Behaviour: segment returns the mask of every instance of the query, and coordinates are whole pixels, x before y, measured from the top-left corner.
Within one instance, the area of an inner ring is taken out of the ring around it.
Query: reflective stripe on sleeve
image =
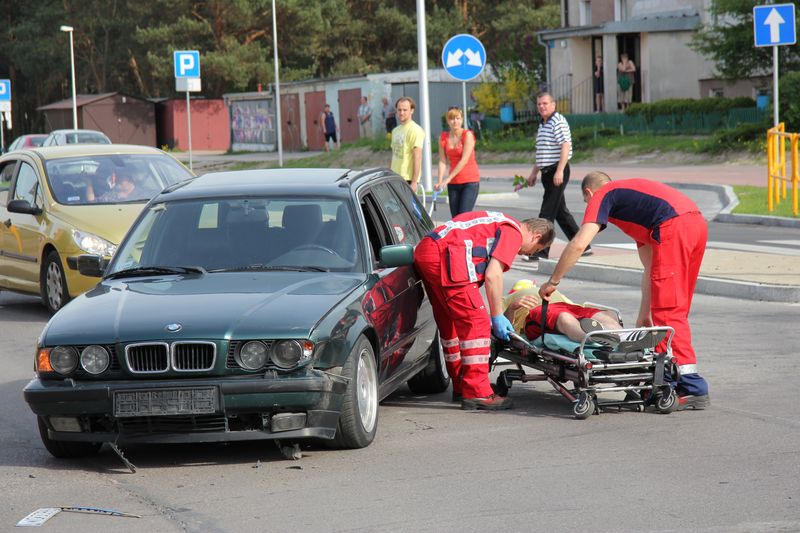
[[[446,348],[455,346],[459,345],[459,341],[458,337],[453,339],[442,339],[441,342],[442,347]]]
[[[462,356],[461,360],[463,365],[469,365],[488,364],[490,359],[490,354],[481,354],[483,355],[478,355]]]
[[[678,370],[680,375],[692,374],[696,374],[697,372],[697,365],[695,364],[687,364],[683,365],[678,365]]]
[[[455,362],[461,359],[461,357],[460,353],[450,354],[444,353],[444,358],[446,362]]]
[[[511,225],[521,232],[519,225],[513,220],[507,217],[503,214],[499,212],[494,212],[486,211],[487,216],[475,218],[467,221],[461,221],[455,222],[451,220],[445,223],[443,229],[437,232],[432,232],[428,235],[436,235],[435,240],[443,238],[451,231],[455,229],[468,229],[474,226],[478,225],[496,223],[506,223]]]
[[[475,268],[475,265],[472,260],[472,252],[473,244],[472,240],[466,239],[464,240],[465,246],[465,255],[464,259],[470,282],[473,283],[478,280],[477,275]]]
[[[478,348],[485,348],[490,347],[492,341],[488,338],[481,338],[477,339],[462,341],[460,343],[460,348],[463,350]]]

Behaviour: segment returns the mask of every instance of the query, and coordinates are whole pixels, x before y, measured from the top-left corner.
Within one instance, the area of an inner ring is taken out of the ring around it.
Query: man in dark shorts
[[[324,107],[324,111],[320,114],[320,127],[325,139],[324,146],[325,152],[329,154],[330,150],[328,145],[329,141],[333,142],[335,148],[339,146],[337,135],[338,128],[337,127],[334,115],[330,108],[330,105],[326,103]]]

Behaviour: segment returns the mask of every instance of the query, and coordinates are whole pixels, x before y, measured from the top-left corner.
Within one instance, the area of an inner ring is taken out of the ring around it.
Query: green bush
[[[598,138],[605,137],[619,136],[619,131],[612,128],[598,128],[587,126],[588,127],[583,127],[572,129],[571,133],[573,146],[584,146],[588,145]]]
[[[800,132],[800,71],[796,71],[781,76],[779,83],[779,92],[780,100],[779,119],[785,123],[785,131],[795,133]]]
[[[713,136],[713,142],[706,145],[704,151],[712,153],[719,153],[729,151],[739,151],[743,148],[753,152],[766,152],[766,126],[759,124],[741,124],[734,128],[718,130]]]
[[[748,97],[725,98],[715,97],[697,99],[667,99],[652,103],[633,103],[624,111],[627,116],[641,116],[648,122],[652,122],[656,116],[662,116],[677,115],[689,113],[697,113],[726,112],[735,108],[755,107],[755,101]]]

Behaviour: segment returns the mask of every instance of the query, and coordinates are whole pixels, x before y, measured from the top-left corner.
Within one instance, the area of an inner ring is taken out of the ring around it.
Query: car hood
[[[52,317],[43,334],[42,341],[45,345],[66,344],[98,344],[144,340],[279,338],[305,338],[322,317],[367,279],[365,274],[332,274],[284,272],[254,273],[210,273],[202,275],[179,275],[104,281],[94,289],[75,299]],[[180,324],[179,332],[168,332],[167,325]]]
[[[68,206],[52,203],[51,214],[67,226],[96,235],[118,246],[125,234],[145,206],[146,202],[139,203],[102,205]]]

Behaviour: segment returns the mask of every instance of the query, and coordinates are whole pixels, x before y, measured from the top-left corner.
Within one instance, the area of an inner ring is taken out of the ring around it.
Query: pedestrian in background
[[[382,112],[382,116],[387,134],[390,134],[397,125],[396,115],[394,106],[392,106],[388,98],[383,96],[382,101],[383,105]]]
[[[325,139],[324,146],[325,153],[331,152],[328,145],[329,141],[333,141],[334,148],[338,147],[339,143],[337,135],[338,129],[334,116],[330,108],[330,105],[326,103],[323,111],[320,115],[320,127]]]
[[[359,123],[360,138],[365,138],[370,137],[370,130],[371,110],[368,101],[368,97],[362,95],[361,100],[361,104],[358,109],[357,116]]]
[[[593,79],[594,83],[595,101],[595,111],[598,113],[603,112],[604,100],[604,86],[603,63],[602,56],[598,55],[595,61],[594,77]]]
[[[479,191],[480,172],[475,159],[475,146],[476,140],[472,131],[463,127],[464,121],[462,110],[457,107],[450,107],[446,114],[446,119],[450,129],[442,133],[440,137],[440,159],[438,167],[438,181],[433,188],[437,191],[441,191],[446,185],[447,188],[451,217],[473,210],[476,202]],[[450,167],[450,172],[446,174],[448,160]]]
[[[635,79],[636,65],[629,57],[627,53],[622,53],[617,67],[618,77],[617,82],[619,87],[618,98],[621,110],[625,111],[632,101],[632,96]]]
[[[391,170],[402,176],[416,194],[421,172],[422,160],[422,149],[424,145],[425,131],[412,119],[415,108],[415,101],[409,97],[401,97],[396,101],[395,110],[399,125],[392,130],[391,137],[392,158],[391,163]]]
[[[551,94],[542,91],[537,97],[537,110],[542,120],[537,131],[535,163],[527,181],[529,186],[534,186],[541,170],[541,180],[544,191],[539,217],[557,223],[569,242],[580,229],[566,205],[564,192],[569,180],[570,173],[569,160],[573,156],[570,126],[562,115],[556,111],[556,104]],[[549,257],[549,246],[547,248],[527,258],[530,262]],[[588,255],[592,253],[588,246],[583,255]]]

